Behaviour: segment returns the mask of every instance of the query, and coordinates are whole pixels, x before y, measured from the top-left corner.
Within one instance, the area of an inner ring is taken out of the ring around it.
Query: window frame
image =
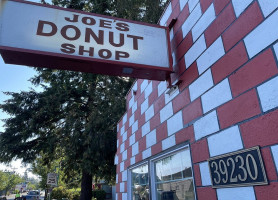
[[[189,150],[189,154],[191,162],[192,176],[194,192],[195,200],[197,199],[197,196],[195,182],[193,165],[190,146],[189,144],[183,145],[185,144],[183,144],[162,152],[157,155],[149,157],[143,161],[130,166],[128,169],[127,190],[128,195],[128,199],[132,199],[132,182],[131,171],[136,168],[146,164],[148,165],[149,185],[149,198],[152,200],[156,200],[156,193],[155,174],[155,162],[162,159],[167,157],[177,152],[185,150]]]

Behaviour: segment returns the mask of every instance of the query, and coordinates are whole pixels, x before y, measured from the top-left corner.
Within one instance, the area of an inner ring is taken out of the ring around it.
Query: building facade
[[[171,75],[172,89],[167,88],[167,81],[163,82],[137,79],[126,98],[127,110],[117,126],[118,147],[115,159],[117,169],[116,200],[168,200],[172,199],[179,200],[273,200],[278,199],[278,69],[277,61],[278,51],[278,1],[274,0],[172,0],[161,17],[160,25],[170,26],[171,47],[175,72]]]

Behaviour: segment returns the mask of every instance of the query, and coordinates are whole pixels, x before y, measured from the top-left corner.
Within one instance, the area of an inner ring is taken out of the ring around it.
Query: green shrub
[[[92,195],[94,200],[95,197],[97,200],[105,200],[105,198],[106,194],[104,190],[94,190],[92,191],[93,195]]]
[[[78,190],[72,189],[69,190],[69,191],[71,195],[71,196],[70,200],[79,200],[80,194],[80,188],[79,190],[77,189]]]
[[[62,200],[62,198],[72,199],[71,198],[71,193],[65,188],[61,186],[60,187],[54,188],[51,194],[51,198],[53,199]]]

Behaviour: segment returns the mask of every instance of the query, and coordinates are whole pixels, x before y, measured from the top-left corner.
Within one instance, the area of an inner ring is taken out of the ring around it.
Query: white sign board
[[[56,186],[57,186],[57,174],[55,173],[48,173],[47,178],[47,185]]]
[[[171,54],[169,46],[169,32],[167,28],[155,25],[136,22],[73,10],[16,0],[1,0],[0,17],[1,28],[0,43],[0,50],[5,62],[19,64],[55,68],[55,63],[58,68],[78,71],[82,71],[112,75],[124,75],[141,78],[146,78],[165,79],[172,70],[172,63]],[[11,55],[21,55],[21,58],[17,58]],[[33,61],[27,60],[27,57]],[[158,74],[149,74],[154,72]]]

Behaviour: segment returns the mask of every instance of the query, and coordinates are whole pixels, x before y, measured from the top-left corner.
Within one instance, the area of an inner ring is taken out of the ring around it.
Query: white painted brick
[[[193,45],[186,53],[184,57],[185,59],[185,63],[187,69],[206,49],[206,47],[205,38],[203,34]]]
[[[278,106],[278,77],[275,77],[262,85],[258,87],[258,92],[263,110],[265,112]]]
[[[132,134],[129,139],[129,144],[130,146],[134,144],[135,142],[135,134]]]
[[[212,3],[210,6],[202,16],[193,28],[192,31],[193,42],[194,41],[196,41],[201,34],[206,30],[208,26],[212,23],[216,16],[215,15],[214,5]]]
[[[197,60],[197,63],[199,74],[201,74],[205,71],[210,67],[225,54],[225,52],[221,36],[203,53]]]
[[[131,157],[130,161],[130,165],[136,164],[135,163],[135,156],[134,156],[132,157]]]
[[[127,193],[122,193],[122,200],[127,200]]]
[[[171,29],[170,32],[170,41],[172,41],[174,37],[174,29]]]
[[[151,148],[150,148],[146,149],[146,150],[142,152],[142,159],[145,159],[151,156]]]
[[[125,183],[123,182],[121,182],[120,185],[120,192],[124,192],[125,187]]]
[[[153,90],[152,85],[152,80],[148,85],[145,90],[145,99],[151,94]]]
[[[278,7],[278,1],[276,0],[259,0],[259,3],[260,5],[264,16],[266,17]]]
[[[182,26],[183,38],[190,32],[192,28],[201,16],[202,14],[200,3],[195,7],[195,8],[190,14]]]
[[[173,115],[173,109],[172,102],[170,102],[170,103],[166,105],[163,109],[160,110],[160,122],[162,123]]]
[[[114,165],[117,165],[119,161],[118,160],[118,156],[116,155],[114,159]]]
[[[141,116],[148,108],[148,97],[141,105]]]
[[[127,170],[126,170],[122,172],[122,181],[127,181]]]
[[[167,124],[168,136],[169,136],[182,129],[183,127],[182,113],[181,111],[177,113],[169,119],[167,120]]]
[[[232,152],[243,148],[242,141],[238,126],[234,126],[232,127],[227,129],[209,137],[208,138],[208,143],[210,155],[211,157],[223,154]]]
[[[136,132],[138,129],[138,119],[132,126],[132,134]]]
[[[120,163],[120,172],[124,171],[124,164],[125,162],[124,161]]]
[[[217,196],[219,200],[237,200],[235,199],[242,200],[256,200],[254,189],[253,187],[236,187],[234,188],[225,188],[217,189]]]
[[[116,174],[116,183],[118,183],[118,174]]]
[[[195,7],[199,2],[199,0],[190,0],[188,1],[189,7],[189,11],[192,12]]]
[[[145,113],[145,121],[149,121],[154,115],[154,107],[152,104],[152,107],[151,105]]]
[[[120,152],[122,153],[125,149],[125,143],[122,143],[120,147]]]
[[[158,86],[158,97],[162,94],[164,93],[167,88],[167,84],[166,81],[163,81],[159,83]]]
[[[122,161],[126,160],[127,158],[127,150],[125,150],[122,154]]]
[[[176,56],[175,52],[174,51],[172,54],[173,64],[174,67],[177,63]]]
[[[148,85],[148,80],[144,80],[141,84],[140,89],[141,89],[141,93],[143,93],[143,92]]]
[[[161,26],[165,26],[167,22],[167,21],[172,13],[172,7],[171,2],[170,2],[167,8],[163,14],[159,22],[159,23]]]
[[[272,153],[276,167],[277,172],[278,170],[278,145],[273,146],[271,147]]]
[[[179,89],[175,89],[177,90],[173,91],[173,93],[169,94],[165,94],[165,105],[169,103],[171,101],[177,96],[178,96],[179,92]]]
[[[129,119],[129,128],[133,123],[134,125],[134,117],[135,119],[134,113]]]
[[[200,119],[194,123],[194,127],[195,135],[196,140],[198,140],[208,135],[218,131],[219,129],[219,128],[216,111],[213,111]]]
[[[236,16],[239,17],[242,12],[254,1],[252,0],[232,0],[232,2]]]
[[[213,81],[211,71],[210,69],[203,74],[189,86],[190,95],[191,101],[193,101],[203,94],[205,92],[210,88],[213,86]]]
[[[126,122],[127,120],[127,113],[126,113],[123,118],[123,127]]]
[[[121,135],[123,135],[125,131],[125,126],[122,126],[121,131]]]
[[[131,108],[134,103],[134,96],[132,96],[132,97],[129,101],[129,110]]]
[[[121,182],[120,185],[120,192],[124,192],[125,190],[125,182]]]
[[[175,136],[176,135],[173,135],[167,138],[162,141],[162,150],[165,150],[176,145]]]
[[[186,4],[187,4],[188,0],[179,0],[180,6],[180,10],[182,11]]]
[[[138,91],[138,85],[136,80],[132,87],[132,91],[130,92],[137,91]],[[132,92],[132,94],[133,94],[133,93]]]
[[[147,134],[146,137],[146,148],[148,148],[154,145],[154,143],[155,145],[157,141],[156,138],[156,129],[154,129],[154,130]]]
[[[278,57],[278,42],[273,46],[274,48],[274,52],[275,50],[276,57]],[[277,2],[278,2],[278,1],[277,0]]]
[[[245,45],[250,58],[254,57],[257,54],[268,46],[272,43],[276,41],[278,38],[278,26],[274,25],[278,23],[278,11],[276,11],[271,15],[261,24],[249,34],[244,38]]]
[[[232,99],[232,96],[230,86],[228,80],[229,79],[224,79],[224,80],[211,89],[203,95],[202,96],[201,98],[203,107],[203,112],[205,113],[223,104]]]
[[[122,142],[126,141],[127,137],[127,132],[125,132],[122,136]]]
[[[138,154],[139,152],[139,145],[137,141],[136,143],[132,145],[132,156],[134,156]]]
[[[137,102],[135,102],[132,107],[132,114],[134,114],[134,113],[137,109]]]
[[[200,166],[200,172],[201,176],[202,186],[207,186],[211,185],[211,181],[209,169],[208,164],[208,162],[202,162],[204,163],[200,163],[199,168]]]
[[[142,127],[142,137],[146,135],[146,134],[150,132],[150,121],[146,122]]]

